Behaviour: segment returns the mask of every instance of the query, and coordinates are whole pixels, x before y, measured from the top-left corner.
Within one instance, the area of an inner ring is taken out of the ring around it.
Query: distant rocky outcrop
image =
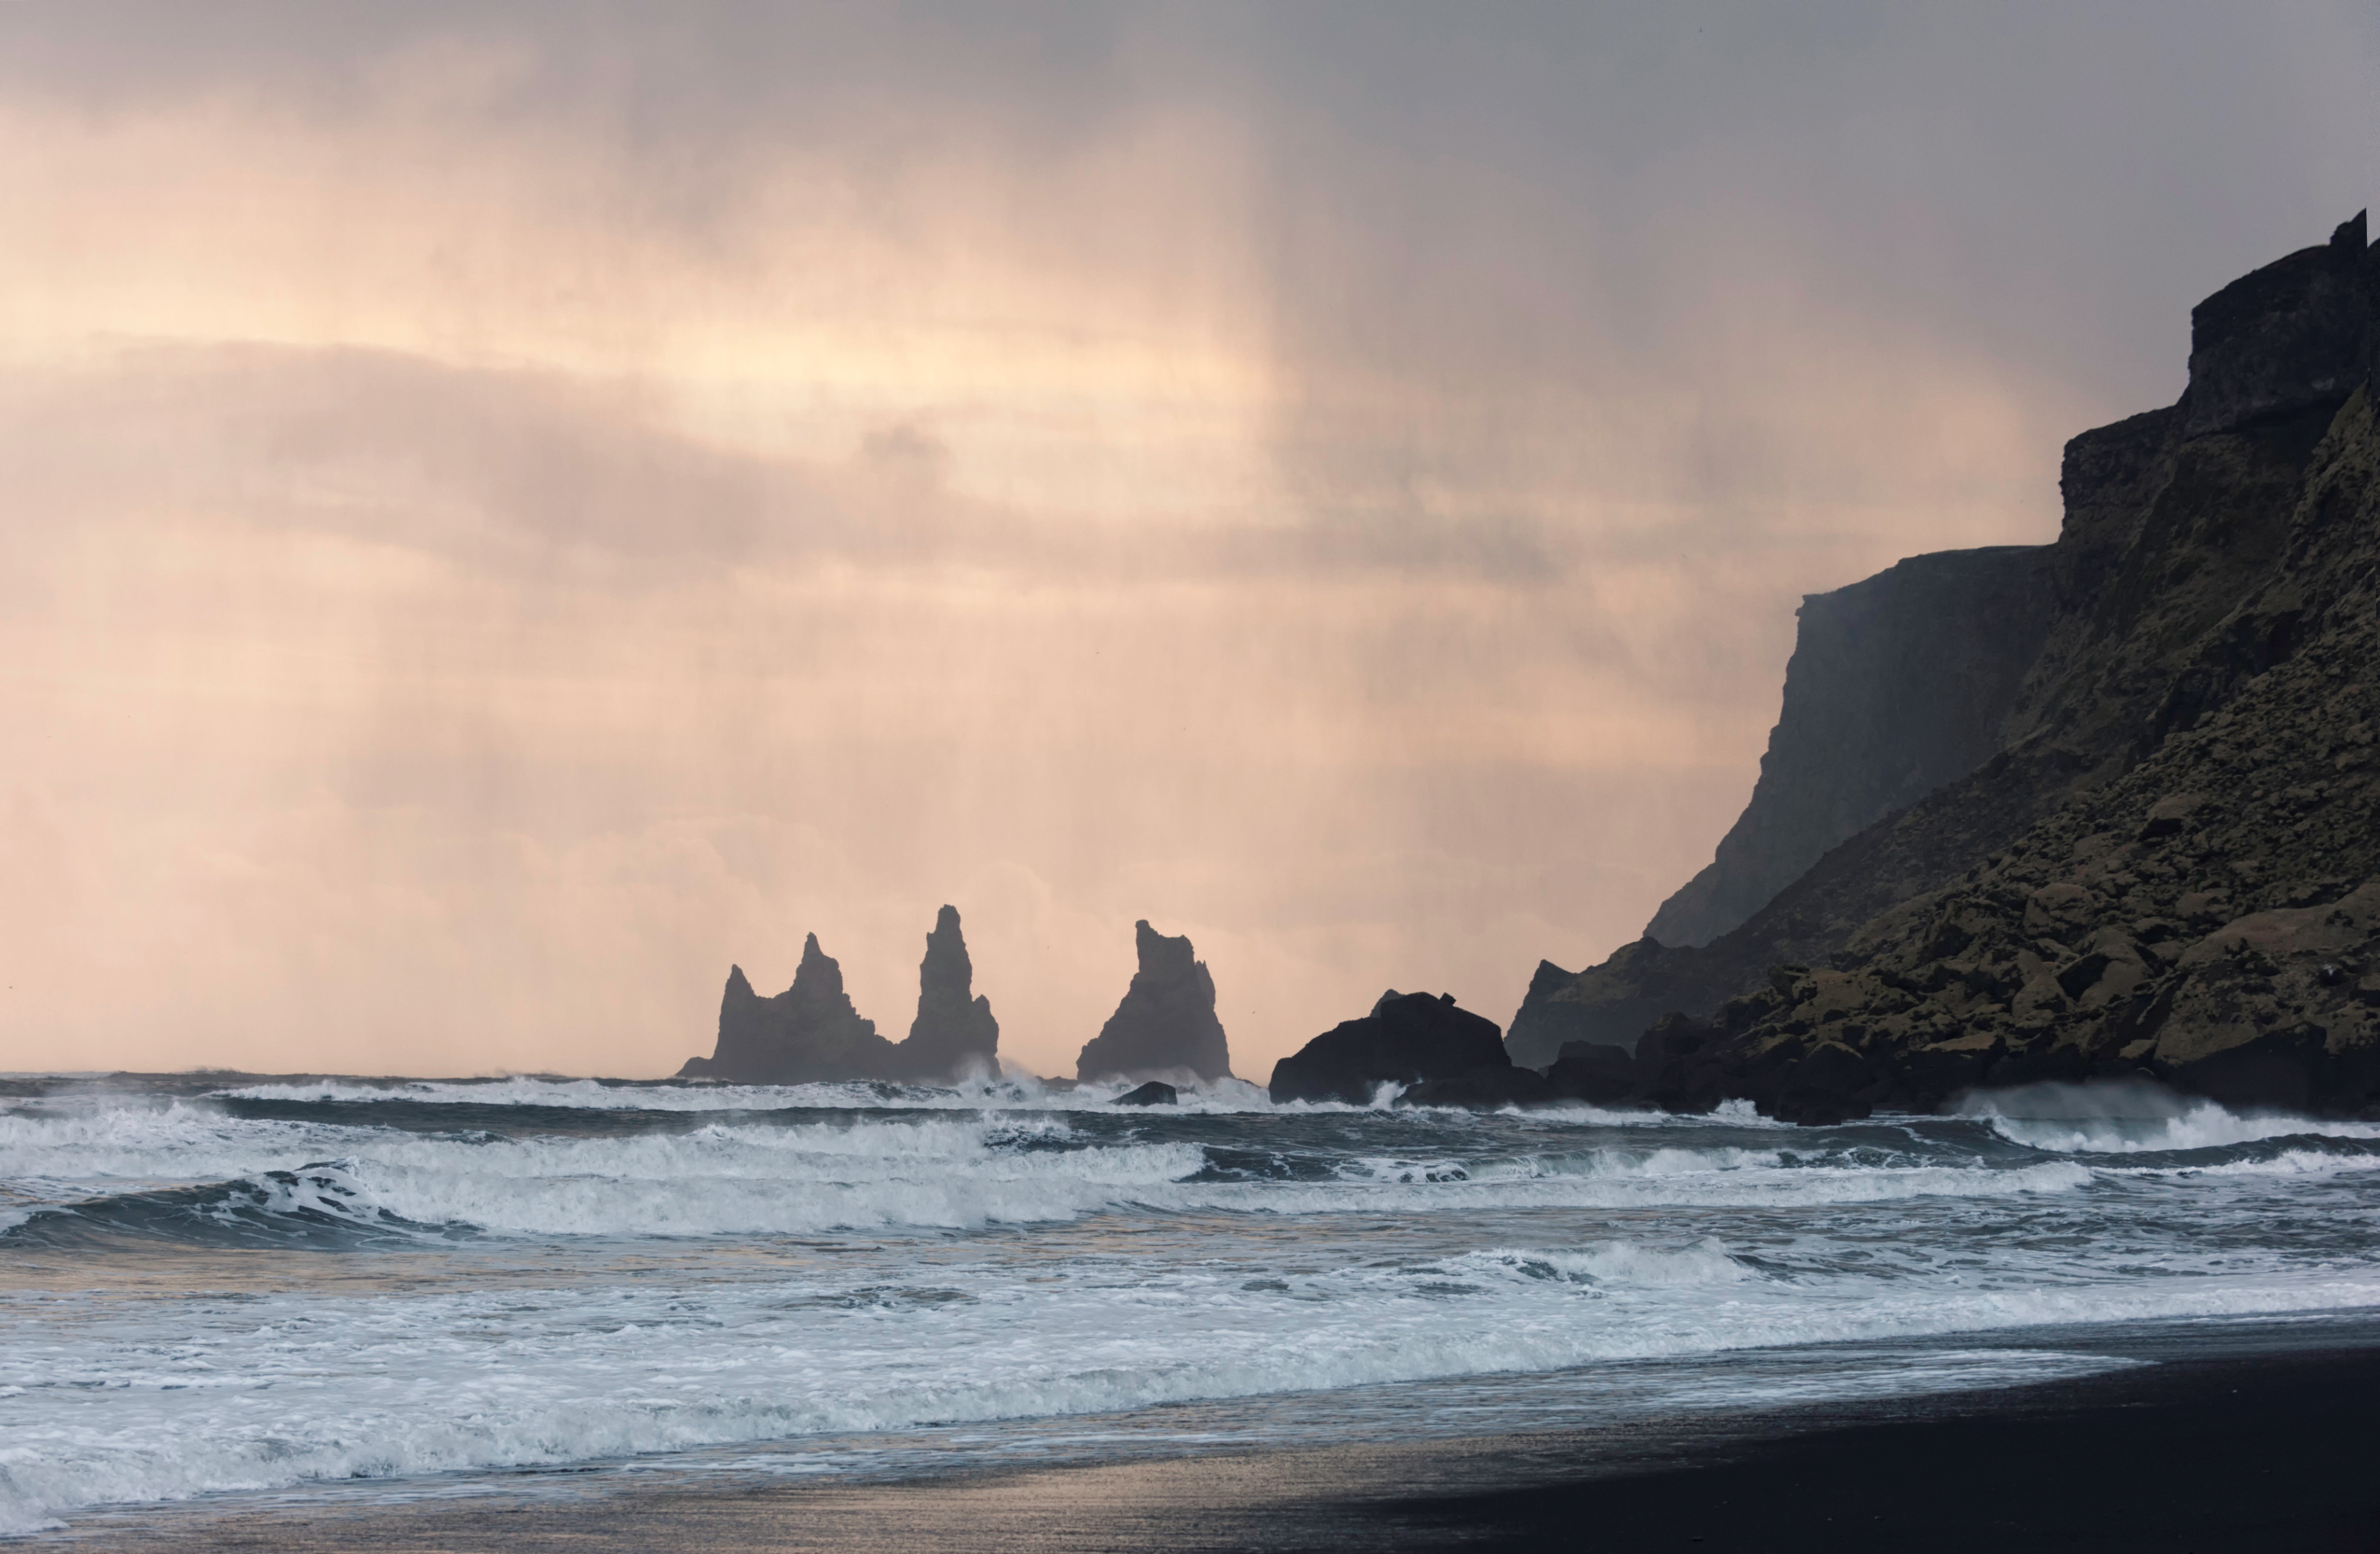
[[[1546,1099],[1542,1076],[1527,1070],[1515,1070],[1494,1023],[1456,1006],[1451,995],[1402,994],[1392,989],[1382,994],[1367,1016],[1342,1023],[1277,1062],[1268,1088],[1276,1104],[1303,1100],[1369,1105],[1384,1084],[1408,1087],[1407,1099],[1421,1099],[1413,1090],[1431,1085],[1446,1087],[1436,1104],[1500,1104],[1526,1091],[1531,1099]]]
[[[770,1085],[858,1081],[946,1082],[978,1070],[996,1072],[998,1026],[986,999],[971,994],[972,968],[955,908],[944,904],[928,939],[917,1013],[907,1039],[896,1045],[878,1034],[874,1023],[859,1015],[844,989],[840,965],[822,952],[815,934],[808,936],[794,982],[787,991],[764,1000],[755,993],[740,966],[732,966],[722,1002],[714,1055],[688,1059],[678,1076]]]
[[[996,1074],[999,1026],[987,999],[972,992],[972,963],[962,934],[960,914],[947,904],[941,908],[921,965],[918,1007],[906,1038],[893,1050],[898,1077],[925,1083],[956,1078],[973,1070]]]
[[[1208,1082],[1231,1075],[1226,1034],[1217,1015],[1215,986],[1207,965],[1196,959],[1189,938],[1161,936],[1144,919],[1135,924],[1138,968],[1116,1011],[1078,1055],[1077,1078],[1084,1082],[1113,1076],[1128,1077],[1180,1070]]]
[[[822,952],[815,934],[808,935],[794,982],[786,991],[764,1000],[756,995],[740,966],[732,966],[722,1001],[716,1047],[712,1058],[691,1058],[679,1072],[681,1077],[707,1077],[740,1083],[783,1085],[887,1077],[893,1064],[894,1045],[878,1035],[873,1022],[859,1015],[845,990],[839,964]]]
[[[2000,720],[1988,760],[1841,842],[1736,929],[1698,949],[1643,941],[1578,977],[1543,966],[1513,1031],[1536,1042],[1642,1033],[1628,1065],[1595,1059],[1597,1087],[1685,1109],[1744,1096],[1778,1116],[1821,1123],[1884,1107],[1931,1108],[1972,1086],[2143,1074],[2230,1101],[2360,1111],[2380,1103],[2380,824],[2375,824],[2374,731],[2380,721],[2380,437],[2369,381],[2380,339],[2380,264],[2359,215],[2324,246],[2288,256],[2211,296],[2194,313],[2191,382],[2179,404],[2078,436],[2065,450],[2065,528],[2035,563],[2048,608],[2031,662]]]

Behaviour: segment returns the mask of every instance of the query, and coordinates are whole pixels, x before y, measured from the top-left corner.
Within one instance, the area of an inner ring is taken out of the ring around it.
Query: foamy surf
[[[1944,1341],[1858,1374],[1865,1389],[1997,1384],[2103,1362],[2071,1354],[1984,1362],[1951,1335],[2112,1322],[2193,1323],[2281,1312],[2380,1308],[2380,1128],[2247,1115],[2164,1097],[2012,1096],[1962,1116],[1786,1130],[1735,1111],[1704,1118],[1272,1108],[1236,1099],[1146,1111],[986,1097],[757,1091],[538,1080],[225,1085],[201,1097],[65,1083],[0,1111],[0,1299],[12,1341],[0,1357],[0,1531],[67,1524],[83,1509],[358,1482],[402,1493],[438,1475],[834,1439],[839,1463],[862,1441],[966,1422],[985,1452],[1045,1421],[1197,1402],[1227,1422],[1287,1393],[1393,1399],[1399,1387],[1460,1388],[1475,1427],[1601,1416],[1621,1404],[1610,1365],[1671,1400],[1803,1396],[1855,1385],[1810,1345]],[[1394,1431],[1397,1407],[1349,1402]]]

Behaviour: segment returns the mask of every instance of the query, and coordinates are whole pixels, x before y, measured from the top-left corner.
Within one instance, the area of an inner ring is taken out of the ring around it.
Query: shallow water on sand
[[[2034,1090],[1959,1115],[1791,1129],[1737,1110],[1701,1119],[1590,1111],[1497,1114],[1269,1106],[1253,1087],[1229,1084],[1176,1108],[1114,1109],[1106,1091],[697,1087],[546,1080],[253,1082],[223,1075],[146,1081],[15,1079],[0,1098],[0,1533],[53,1529],[97,1508],[188,1499],[465,1493],[520,1466],[589,1464],[600,1479],[661,1472],[901,1475],[983,1461],[1088,1460],[1229,1441],[1390,1439],[1598,1423],[1643,1411],[1928,1391],[2050,1378],[2119,1363],[2057,1342],[2072,1324],[2213,1324],[2252,1314],[2380,1308],[2380,1125],[2242,1115],[2141,1091]]]

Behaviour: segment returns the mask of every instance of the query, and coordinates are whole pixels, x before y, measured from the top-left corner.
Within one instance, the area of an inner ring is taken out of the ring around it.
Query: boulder
[[[1161,936],[1144,919],[1135,924],[1138,967],[1119,1006],[1097,1037],[1086,1044],[1078,1057],[1077,1078],[1084,1082],[1116,1076],[1129,1077],[1167,1071],[1185,1071],[1208,1083],[1231,1074],[1227,1038],[1216,1013],[1216,990],[1208,966],[1196,959],[1189,938]]]
[[[1634,1055],[1628,1048],[1608,1043],[1573,1041],[1562,1045],[1558,1057],[1545,1075],[1556,1097],[1597,1105],[1616,1105],[1638,1099],[1643,1089]]]
[[[1512,1068],[1495,1023],[1455,1007],[1452,995],[1401,994],[1392,989],[1383,994],[1366,1017],[1341,1023],[1275,1065],[1269,1090],[1274,1102],[1337,1100],[1355,1105],[1369,1105],[1382,1084],[1412,1085],[1472,1076],[1477,1071]],[[1488,1080],[1474,1081],[1474,1088],[1484,1095]]]
[[[1396,1105],[1496,1110],[1507,1106],[1535,1106],[1550,1104],[1561,1099],[1543,1074],[1509,1063],[1505,1063],[1480,1065],[1451,1077],[1425,1080],[1409,1087],[1397,1099]]]
[[[1160,1105],[1173,1105],[1178,1103],[1178,1092],[1175,1087],[1158,1081],[1149,1081],[1114,1099],[1112,1104],[1141,1107]]]

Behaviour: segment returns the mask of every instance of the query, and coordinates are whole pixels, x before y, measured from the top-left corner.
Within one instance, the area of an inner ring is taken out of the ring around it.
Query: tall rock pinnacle
[[[920,990],[917,1011],[905,1041],[896,1049],[896,1077],[924,1081],[950,1080],[973,1068],[997,1073],[998,1025],[986,998],[972,994],[972,966],[956,909],[947,904],[941,908],[920,967]]]
[[[1215,1011],[1216,990],[1207,965],[1196,959],[1189,938],[1161,936],[1144,919],[1135,924],[1138,968],[1117,1010],[1078,1056],[1077,1077],[1083,1081],[1185,1069],[1207,1082],[1231,1074],[1227,1038]]]

